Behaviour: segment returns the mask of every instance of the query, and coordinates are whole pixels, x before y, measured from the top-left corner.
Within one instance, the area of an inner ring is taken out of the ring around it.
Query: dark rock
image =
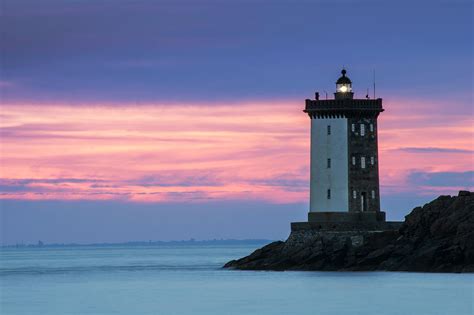
[[[275,242],[255,251],[250,255],[241,259],[228,262],[224,267],[249,270],[379,270],[433,272],[474,272],[474,194],[467,191],[460,191],[458,197],[441,196],[422,207],[417,207],[408,215],[399,230],[377,231],[338,231],[294,230],[285,242]]]

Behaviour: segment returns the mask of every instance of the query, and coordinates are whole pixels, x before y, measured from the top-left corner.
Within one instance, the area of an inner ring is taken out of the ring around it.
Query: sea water
[[[246,245],[174,245],[51,247],[33,248],[1,248],[0,282],[0,314],[224,314],[390,314],[410,315],[435,314],[473,315],[473,274],[449,274],[382,272],[281,272],[225,270],[221,268],[226,261],[247,255],[262,244]]]

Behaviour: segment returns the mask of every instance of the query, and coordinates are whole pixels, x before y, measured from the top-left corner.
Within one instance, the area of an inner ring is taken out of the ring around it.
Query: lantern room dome
[[[346,76],[346,71],[344,68],[341,72],[342,76],[337,80],[336,84],[352,84],[351,80],[347,77]]]

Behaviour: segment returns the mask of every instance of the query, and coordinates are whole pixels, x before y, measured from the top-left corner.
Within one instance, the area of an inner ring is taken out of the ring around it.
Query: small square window
[[[331,135],[331,127],[329,124],[327,127],[327,135]]]
[[[357,195],[356,190],[353,190],[353,199],[357,199]]]
[[[353,155],[352,160],[352,165],[356,165],[356,159]]]
[[[373,132],[374,130],[374,125],[372,124],[370,124],[370,132]]]
[[[327,199],[331,199],[331,191],[329,188],[327,191]]]
[[[375,160],[373,156],[371,158],[371,165],[374,165],[375,164]]]
[[[364,136],[365,134],[365,126],[366,125],[362,124],[360,126],[360,132],[361,136]]]
[[[361,168],[365,169],[366,167],[366,162],[365,157],[361,157]]]
[[[331,168],[331,160],[329,157],[327,160],[327,168]]]
[[[372,199],[375,199],[375,191],[373,190],[371,191]]]
[[[352,124],[351,127],[352,132],[355,132],[355,124]]]

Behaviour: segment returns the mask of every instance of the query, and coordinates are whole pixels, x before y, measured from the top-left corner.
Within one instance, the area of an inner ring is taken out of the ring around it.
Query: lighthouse
[[[352,83],[344,68],[336,82],[336,88],[333,99],[319,99],[319,93],[315,94],[315,99],[306,99],[304,112],[308,114],[311,124],[310,175],[310,203],[308,217],[308,222],[323,223],[380,223],[385,222],[385,213],[380,210],[378,135],[378,128],[377,119],[380,113],[384,111],[381,98],[369,99],[368,95],[362,99],[354,98]]]

